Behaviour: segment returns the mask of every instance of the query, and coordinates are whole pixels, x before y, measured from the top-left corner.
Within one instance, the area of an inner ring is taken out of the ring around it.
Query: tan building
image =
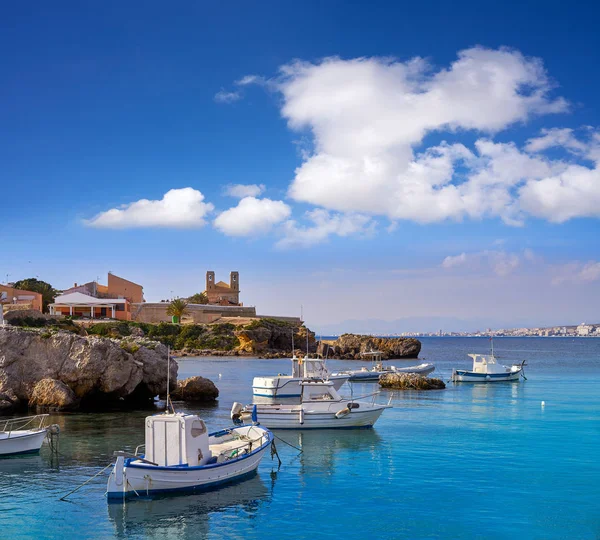
[[[222,281],[215,282],[215,271],[208,271],[206,275],[206,292],[209,304],[240,306],[244,305],[239,302],[239,295],[240,291],[239,286],[239,272],[235,271],[230,273],[230,283],[228,284]]]
[[[30,309],[42,312],[43,306],[41,294],[33,291],[22,290],[6,285],[0,285],[0,302],[2,305],[4,311],[16,309]]]
[[[144,302],[143,291],[143,286],[115,275],[109,272],[108,275],[107,285],[102,285],[94,281],[79,285],[75,282],[73,287],[63,291],[63,295],[69,294],[77,292],[98,298],[110,298],[114,299],[125,298],[131,303],[140,303]]]

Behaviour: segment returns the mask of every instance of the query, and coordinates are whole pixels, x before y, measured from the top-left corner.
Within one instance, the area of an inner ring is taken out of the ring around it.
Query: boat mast
[[[169,410],[170,398],[170,347],[171,346],[167,345],[167,381],[166,402],[166,408],[167,412]],[[174,414],[174,410],[171,403],[171,408]]]

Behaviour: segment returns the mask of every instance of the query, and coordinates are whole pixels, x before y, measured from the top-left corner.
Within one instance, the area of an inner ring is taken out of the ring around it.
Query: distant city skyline
[[[226,276],[233,267],[240,272],[240,299],[260,312],[299,315],[302,304],[307,325],[323,333],[362,332],[450,331],[577,324],[600,319],[600,72],[600,40],[595,15],[540,2],[462,5],[328,2],[282,3],[166,6],[161,3],[135,1],[118,6],[74,3],[6,5],[0,25],[0,45],[7,52],[2,68],[0,156],[2,182],[0,283],[36,276],[62,290],[113,271],[143,285],[148,301],[202,292],[207,269]]]

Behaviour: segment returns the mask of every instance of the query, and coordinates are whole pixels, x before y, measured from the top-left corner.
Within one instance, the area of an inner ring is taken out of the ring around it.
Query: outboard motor
[[[238,402],[234,402],[231,411],[230,416],[232,420],[235,425],[242,425],[243,423],[242,414],[243,406],[242,404]]]

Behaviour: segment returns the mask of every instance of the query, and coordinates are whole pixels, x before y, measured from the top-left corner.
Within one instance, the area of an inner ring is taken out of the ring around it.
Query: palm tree
[[[173,322],[179,323],[182,317],[186,312],[188,302],[181,298],[177,298],[171,301],[165,313],[173,317]]]

